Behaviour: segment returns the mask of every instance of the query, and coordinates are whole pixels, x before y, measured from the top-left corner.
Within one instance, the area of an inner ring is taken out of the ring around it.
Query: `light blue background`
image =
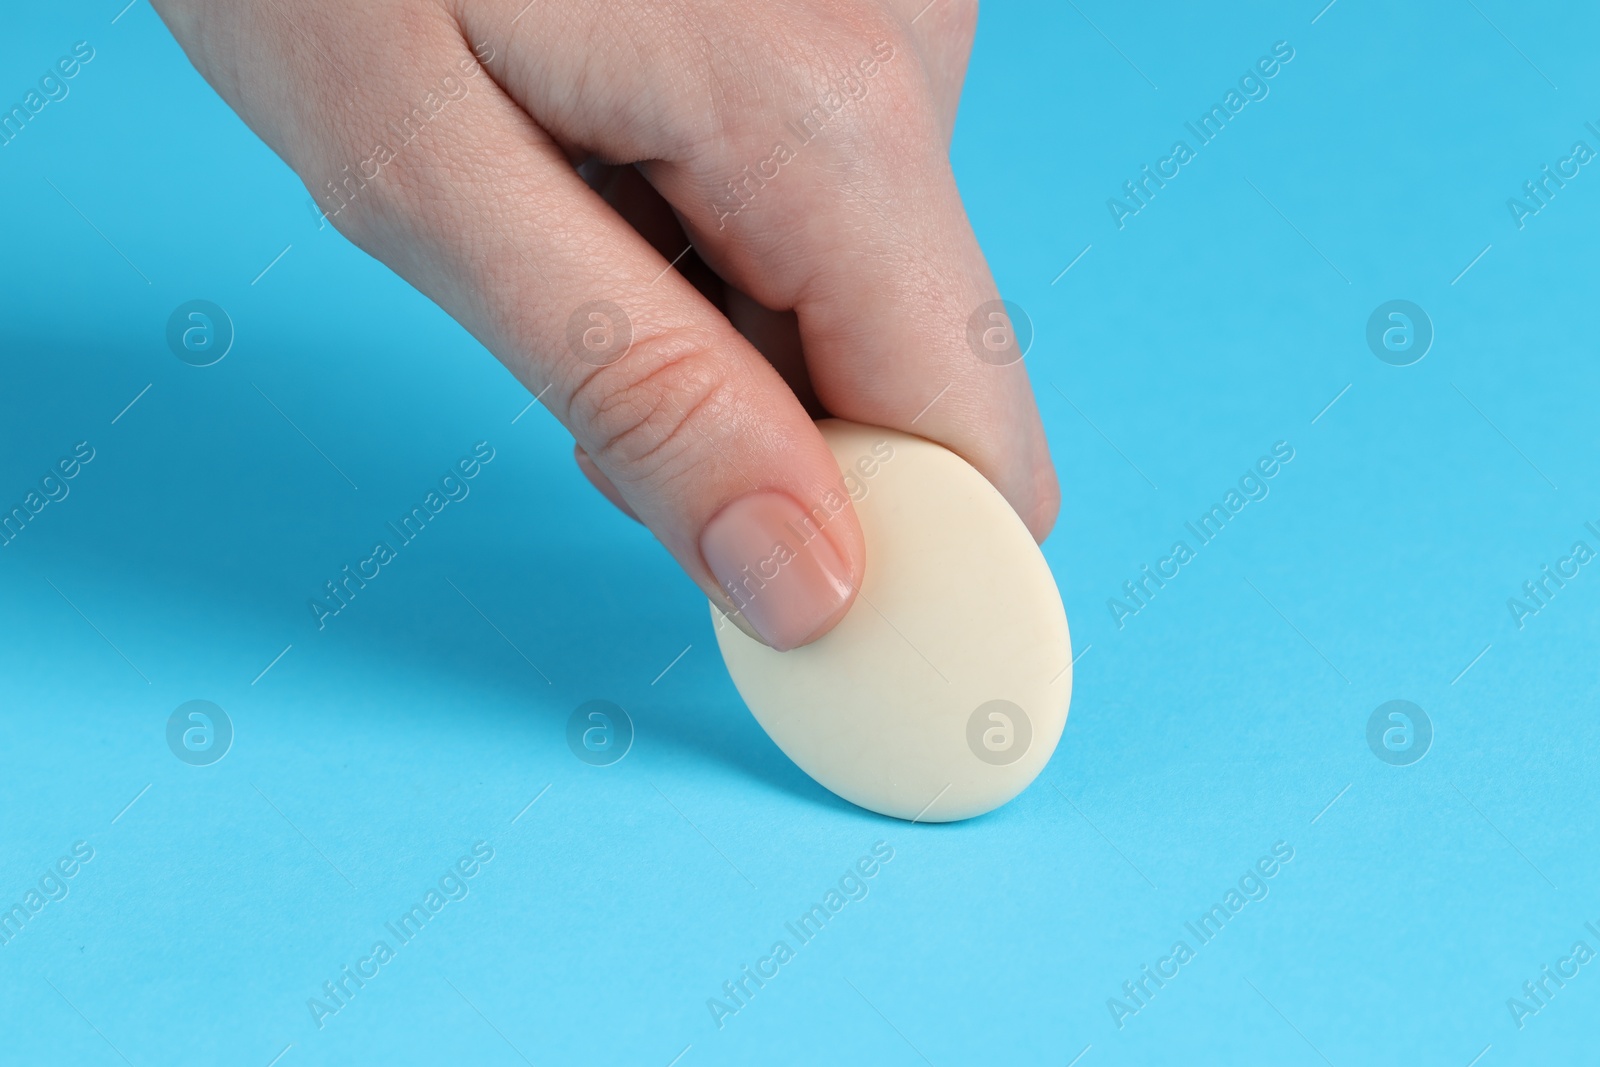
[[[0,102],[9,108],[78,39],[98,55],[0,156],[0,499],[9,507],[81,439],[97,456],[0,557],[0,904],[15,900],[78,839],[96,855],[0,954],[0,1061],[95,1064],[574,1063],[1016,1063],[1547,1064],[1592,1054],[1600,962],[1591,963],[1519,1031],[1505,1002],[1600,922],[1596,692],[1600,570],[1590,565],[1519,630],[1505,603],[1600,521],[1595,321],[1600,172],[1589,166],[1519,231],[1505,202],[1600,121],[1595,14],[1584,5],[1487,0],[1210,5],[990,3],[984,11],[954,149],[958,178],[1003,290],[1036,324],[1030,367],[1064,484],[1062,520],[1047,544],[1080,655],[1067,733],[1042,778],[1005,810],[958,826],[913,826],[853,809],[810,782],[759,731],[722,669],[702,599],[645,531],[621,519],[577,474],[561,431],[502,368],[439,310],[310,215],[305,189],[197,77],[145,1],[99,0],[9,9],[0,38]],[[482,438],[498,456],[429,530],[320,634],[304,603]],[[1120,631],[1105,604],[1280,439],[1297,450],[1270,489]],[[1120,231],[1104,204],[1281,39],[1296,55],[1230,126]],[[896,851],[871,885],[719,1032],[705,1005],[879,839]],[[320,1032],[305,1005],[478,840],[495,859]],[[1106,1005],[1279,840],[1295,858],[1121,1030]],[[171,309],[199,296],[227,307],[238,334],[228,358],[202,370],[175,360],[162,336]],[[624,705],[638,727],[633,751],[609,769],[580,764],[564,744],[566,716],[594,697]],[[188,699],[214,700],[234,721],[233,750],[204,769],[181,764],[165,746],[166,717]],[[1394,297],[1424,306],[1437,333],[1426,359],[1397,369],[1366,348],[1367,315]],[[1421,763],[1387,766],[1366,745],[1368,715],[1391,698],[1419,703],[1437,733]]]

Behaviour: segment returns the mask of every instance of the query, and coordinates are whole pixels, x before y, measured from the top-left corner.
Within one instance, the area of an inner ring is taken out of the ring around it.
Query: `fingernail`
[[[786,493],[764,490],[734,500],[708,522],[699,539],[703,558],[728,598],[759,636],[777,651],[786,651],[805,643],[834,618],[848,601],[852,592],[847,565],[821,527],[832,516],[821,507],[812,515]]]

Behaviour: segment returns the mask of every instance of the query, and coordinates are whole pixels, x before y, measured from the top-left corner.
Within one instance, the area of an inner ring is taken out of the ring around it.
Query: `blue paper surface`
[[[0,504],[45,501],[0,547],[0,907],[16,905],[0,946],[0,1062],[104,1064],[567,1063],[708,1064],[1579,1063],[1600,1015],[1596,640],[1600,603],[1595,235],[1600,232],[1600,174],[1574,146],[1600,151],[1595,12],[1572,3],[986,5],[952,152],[963,195],[1004,293],[1028,312],[1035,338],[1027,358],[1065,491],[1060,523],[1044,547],[1067,605],[1077,659],[1071,716],[1056,756],[1031,788],[994,815],[952,826],[909,825],[852,808],[808,780],[757,728],[721,667],[703,599],[646,531],[618,517],[572,466],[567,435],[460,326],[314,216],[304,187],[201,81],[145,2],[15,7],[0,38],[0,107],[11,108],[80,41],[94,56],[1,150]],[[494,458],[320,630],[306,607],[482,443]],[[632,746],[608,767],[575,759],[568,719],[594,699],[626,709]],[[233,336],[220,360],[174,358],[168,320],[196,299],[223,309],[193,323]],[[844,902],[819,929],[794,924],[833,889]]]

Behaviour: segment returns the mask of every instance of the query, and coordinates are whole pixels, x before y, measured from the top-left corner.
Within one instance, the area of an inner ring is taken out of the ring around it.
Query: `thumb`
[[[831,629],[852,603],[865,566],[861,532],[839,466],[815,426],[779,374],[680,276],[658,282],[659,296],[629,300],[625,327],[639,332],[623,357],[583,379],[570,395],[562,418],[578,439],[578,464],[605,495],[650,528],[708,594],[747,631],[780,651],[807,643]],[[615,346],[615,337],[596,322],[593,339]],[[692,326],[662,326],[670,319],[694,321]]]
[[[508,99],[489,91],[469,95],[453,106],[473,114],[438,131],[430,150],[418,146],[389,167],[397,180],[370,187],[337,222],[475,333],[570,430],[588,463],[632,513],[652,531],[694,581],[748,632],[780,651],[803,645],[831,629],[852,604],[866,566],[863,538],[839,465],[809,416],[781,376],[711,303],[578,175],[561,152]]]

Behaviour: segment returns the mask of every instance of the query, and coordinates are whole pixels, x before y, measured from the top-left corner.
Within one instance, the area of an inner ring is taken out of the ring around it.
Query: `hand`
[[[964,212],[947,160],[948,143],[977,11],[971,0],[771,0],[678,0],[155,0],[156,7],[203,75],[303,180],[340,230],[440,304],[490,349],[574,434],[580,466],[605,496],[647,525],[705,592],[778,650],[813,641],[845,615],[868,564],[859,523],[841,494],[840,470],[811,420],[825,414],[912,432],[949,446],[984,472],[1041,540],[1054,523],[1060,494],[1024,368],[977,359],[968,342],[968,319],[998,294]]]

